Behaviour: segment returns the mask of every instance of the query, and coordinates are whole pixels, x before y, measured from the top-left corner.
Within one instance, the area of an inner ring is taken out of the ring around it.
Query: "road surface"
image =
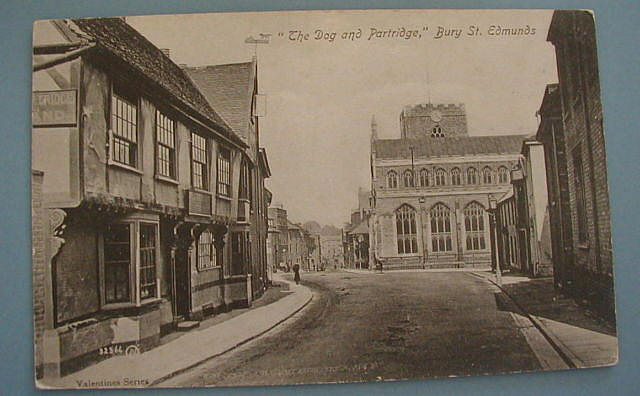
[[[303,273],[303,283],[314,291],[314,299],[306,309],[272,332],[227,354],[200,365],[164,382],[159,386],[202,386],[267,385],[388,380],[528,371],[541,369],[541,365],[509,312],[512,308],[496,299],[497,290],[486,281],[462,272],[411,272],[375,274],[361,274],[342,272]]]

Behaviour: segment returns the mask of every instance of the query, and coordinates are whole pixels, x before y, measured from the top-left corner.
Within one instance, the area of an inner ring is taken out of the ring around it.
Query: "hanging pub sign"
[[[77,90],[72,89],[68,90],[44,91],[34,91],[32,97],[32,123],[33,127],[57,126],[75,126],[77,123]]]

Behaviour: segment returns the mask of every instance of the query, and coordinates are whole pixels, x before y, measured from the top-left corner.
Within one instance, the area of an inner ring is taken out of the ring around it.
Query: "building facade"
[[[490,136],[468,136],[464,105],[447,105],[422,104],[406,107],[401,114],[401,139],[378,139],[376,119],[372,119],[371,156],[371,187],[372,209],[370,244],[373,258],[387,269],[400,268],[481,267],[489,266],[491,261],[488,208],[489,196],[500,197],[511,188],[509,169],[522,158],[520,150],[524,135]]]
[[[229,125],[235,134],[239,136],[248,147],[242,154],[239,176],[238,209],[237,220],[230,229],[230,236],[232,252],[232,268],[233,276],[249,276],[253,298],[259,297],[265,290],[267,283],[267,258],[266,249],[268,213],[267,195],[264,182],[270,175],[270,171],[265,149],[260,147],[259,120],[256,103],[258,93],[257,62],[255,58],[250,62],[194,67],[184,67],[185,71],[211,105]]]
[[[547,38],[555,47],[561,106],[563,140],[547,152],[552,156],[564,152],[567,177],[568,197],[561,192],[549,199],[568,210],[565,214],[571,217],[571,244],[563,246],[563,251],[568,252],[559,264],[564,266],[558,279],[565,289],[579,300],[584,300],[608,318],[615,321],[611,227],[602,111],[596,46],[594,15],[587,11],[554,11]],[[558,177],[563,178],[563,169],[557,168]],[[564,244],[568,241],[565,233],[560,240]]]
[[[33,168],[45,172],[41,195],[46,212],[45,223],[47,252],[45,310],[41,347],[35,354],[42,357],[41,372],[48,377],[61,376],[107,357],[104,347],[125,353],[143,352],[159,344],[160,335],[177,328],[186,320],[200,320],[206,315],[249,304],[254,293],[249,271],[235,267],[228,232],[242,222],[241,175],[250,145],[237,135],[187,76],[171,59],[120,18],[39,21],[34,25],[33,122],[32,136]]]
[[[531,277],[538,277],[551,276],[553,272],[553,260],[551,246],[547,188],[548,187],[543,144],[531,138],[524,141],[522,147],[522,158],[511,171],[511,182],[514,187],[498,200],[496,215],[496,230],[498,257],[502,270],[510,269]]]

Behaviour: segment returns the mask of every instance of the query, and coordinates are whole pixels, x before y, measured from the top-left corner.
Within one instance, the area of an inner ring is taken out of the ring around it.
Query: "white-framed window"
[[[406,187],[414,187],[414,176],[412,171],[410,170],[406,170],[403,175],[404,185]]]
[[[192,187],[208,191],[209,180],[208,175],[209,163],[207,149],[207,142],[206,138],[197,134],[192,132],[191,135],[191,153]]]
[[[114,162],[136,168],[138,164],[138,98],[134,95],[124,89],[118,84],[114,83],[112,88],[111,103],[111,135],[110,144],[111,150],[110,157]]]
[[[389,171],[387,174],[387,184],[388,188],[398,188],[398,176],[396,172],[394,171]]]
[[[417,238],[416,215],[416,211],[408,205],[405,204],[396,210],[396,224],[398,253],[401,254],[410,254],[417,253]]]
[[[197,269],[201,271],[221,266],[218,262],[217,251],[214,245],[214,238],[212,232],[209,230],[205,230],[198,236],[197,247]]]
[[[176,160],[175,121],[158,110],[156,112],[156,174],[167,177],[172,179],[176,179]]]
[[[218,167],[217,172],[218,176],[217,187],[217,193],[224,196],[231,196],[231,170],[230,166],[231,160],[231,154],[230,150],[224,147],[220,147],[218,151]],[[247,179],[247,191],[250,195],[250,181],[251,180]]]
[[[451,171],[451,184],[454,185],[461,185],[461,172],[459,168],[453,168]]]
[[[434,205],[430,211],[430,226],[431,230],[432,252],[448,252],[452,250],[451,226],[450,217],[450,210],[445,204],[439,203]]]
[[[157,264],[160,249],[158,225],[156,220],[136,219],[130,219],[107,224],[100,236],[100,260],[101,300],[103,306],[108,306],[114,304],[138,304],[146,300],[159,297],[159,282]]]
[[[483,207],[475,201],[465,207],[464,212],[465,223],[466,243],[466,249],[475,251],[478,250],[486,250],[485,231],[485,211]]]

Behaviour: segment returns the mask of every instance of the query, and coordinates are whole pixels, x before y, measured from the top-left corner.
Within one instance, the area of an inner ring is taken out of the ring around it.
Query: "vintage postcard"
[[[594,14],[588,10],[382,10],[237,13],[36,20],[33,31],[32,148],[33,291],[35,338],[35,381],[40,388],[118,388],[272,385],[396,380],[556,370],[615,365],[618,359],[615,314],[610,213]]]

